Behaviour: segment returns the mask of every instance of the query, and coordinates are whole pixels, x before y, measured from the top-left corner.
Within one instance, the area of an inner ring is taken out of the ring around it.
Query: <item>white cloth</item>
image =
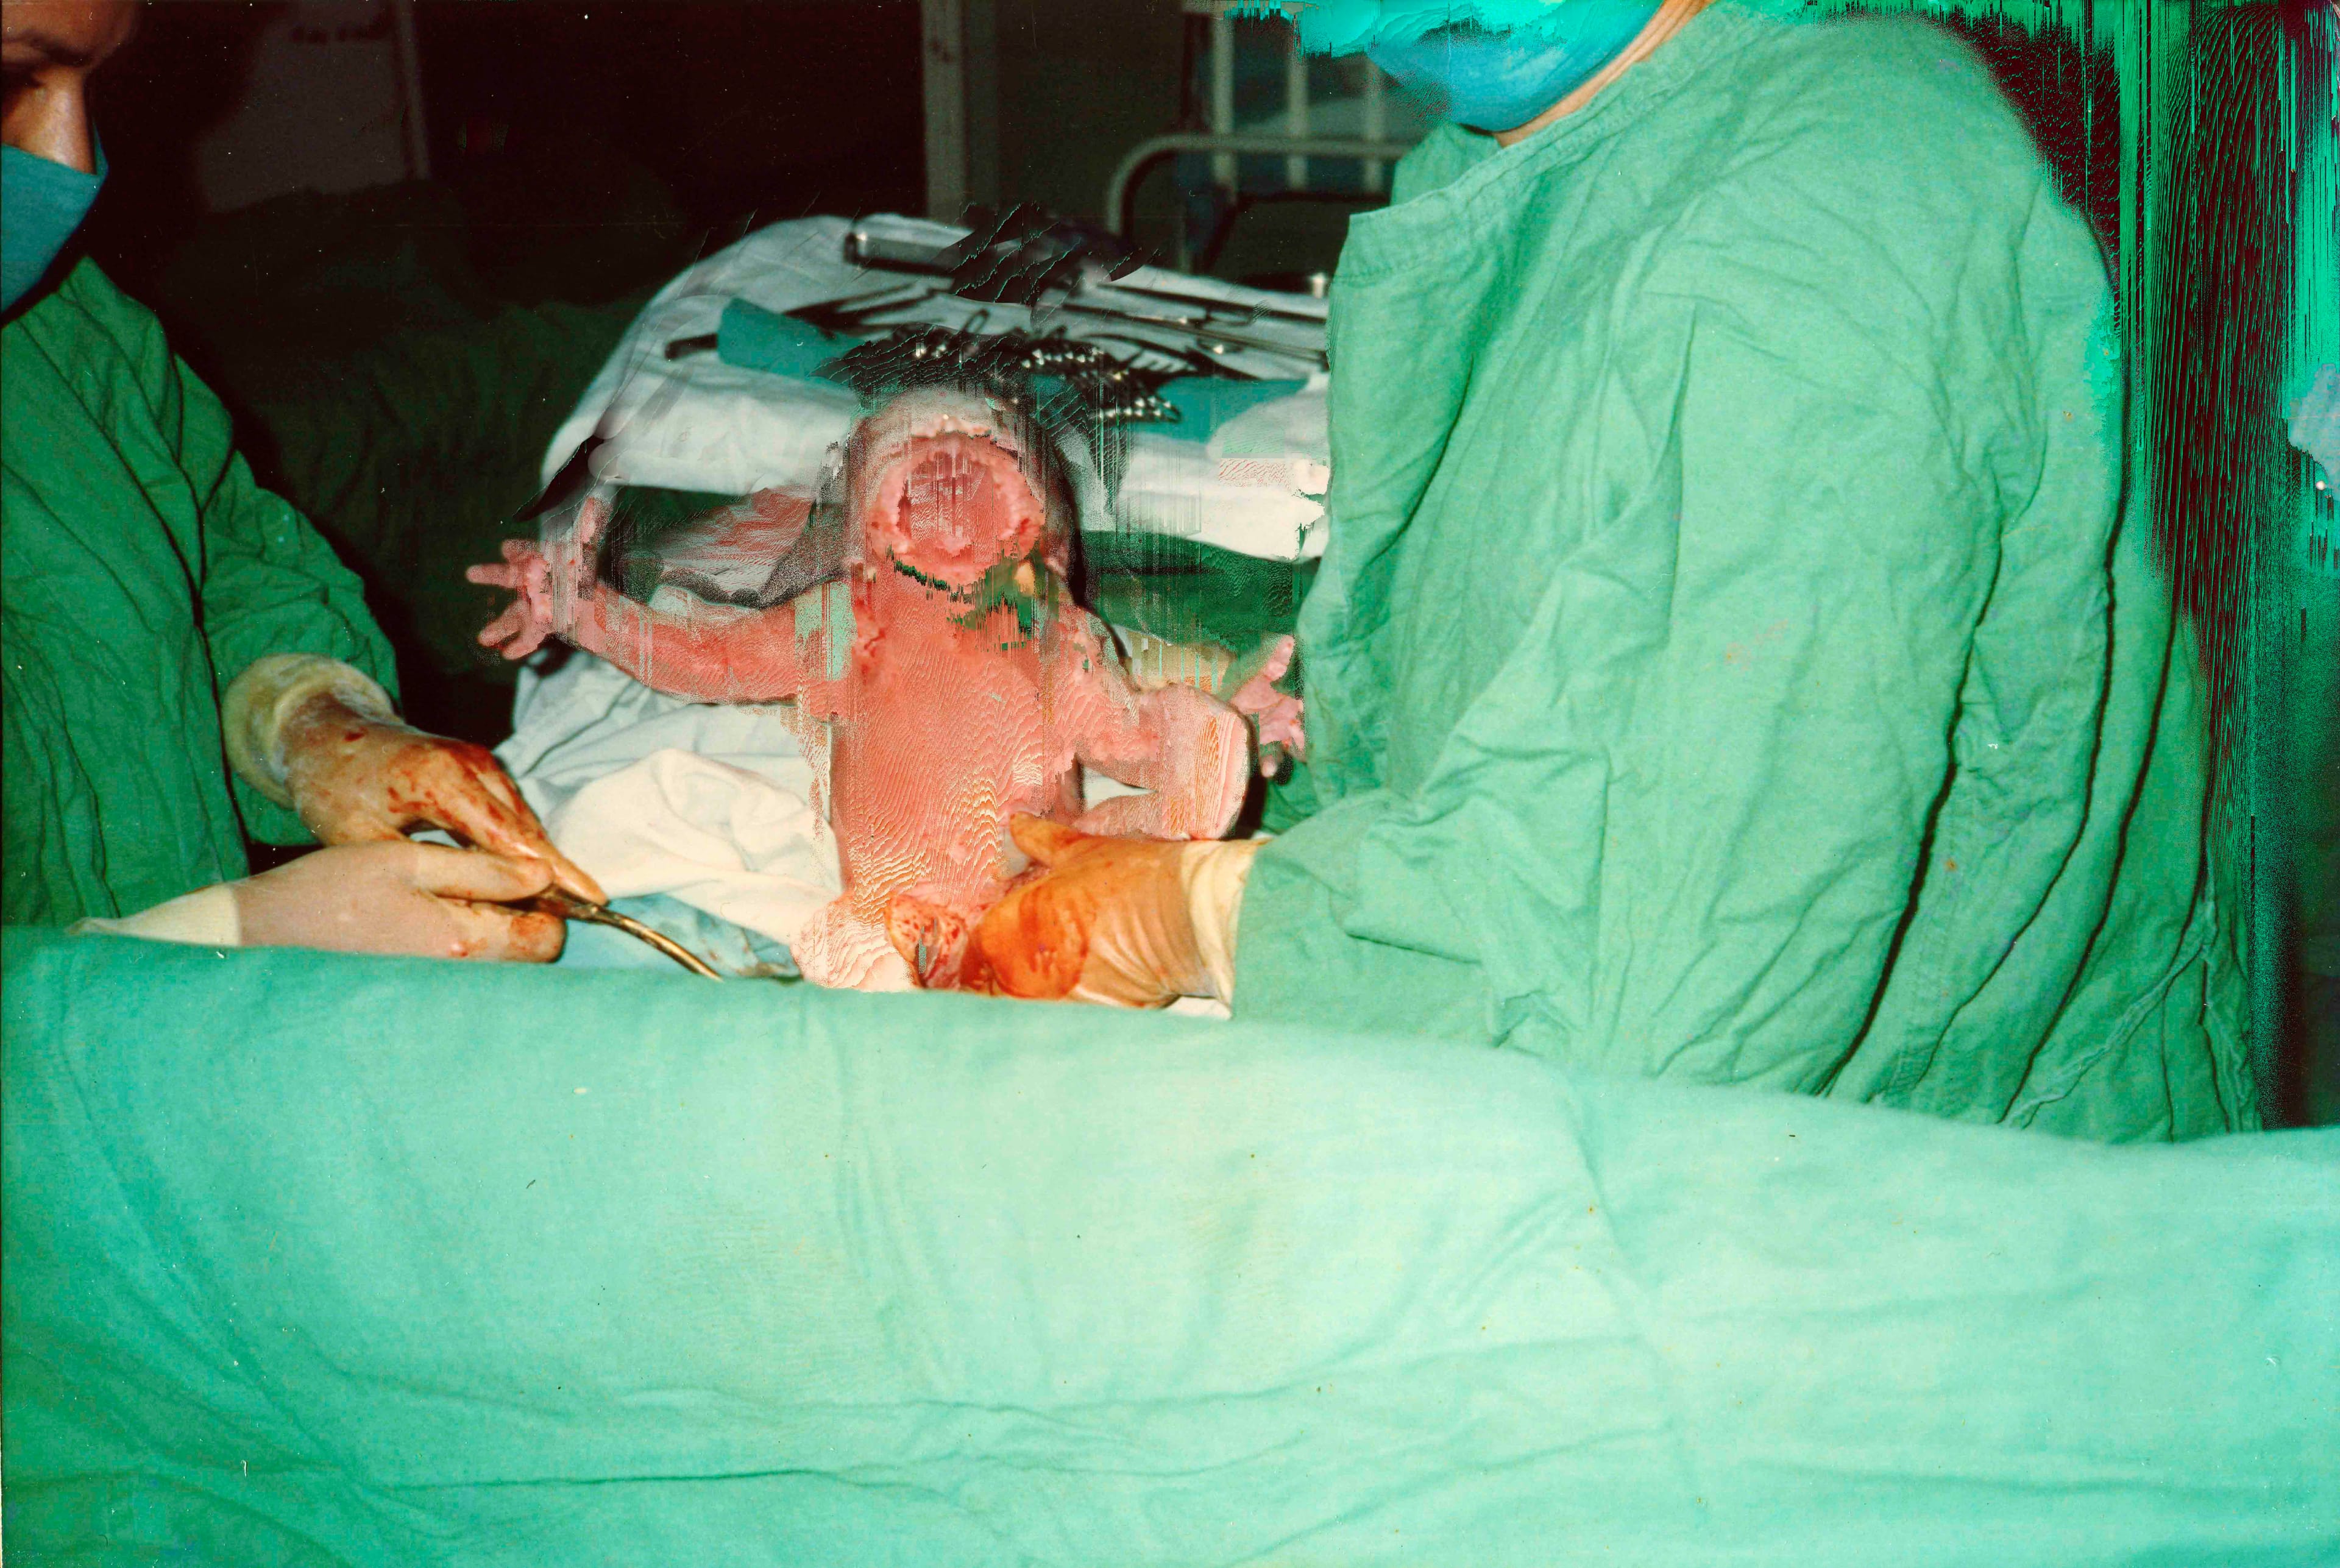
[[[730,495],[773,488],[811,489],[818,482],[829,450],[846,438],[860,405],[848,388],[783,378],[724,363],[710,353],[669,362],[661,354],[643,358],[611,392],[610,423],[621,432],[595,455],[595,477],[616,483]],[[574,438],[566,426],[554,443],[561,462],[593,429],[598,414]]]
[[[661,894],[793,948],[803,926],[840,894],[841,883],[835,839],[812,807],[816,774],[788,704],[707,704],[660,694],[591,655],[573,651],[548,673],[539,673],[541,659],[521,669],[513,733],[496,751],[557,847],[596,879],[612,899]],[[1085,790],[1090,804],[1135,790],[1092,774]]]
[[[595,458],[596,477],[617,483],[738,495],[765,488],[811,489],[818,484],[829,449],[846,434],[858,406],[847,390],[728,365],[709,352],[667,359],[669,343],[717,333],[726,304],[737,298],[777,313],[920,281],[907,274],[862,271],[843,259],[848,219],[819,216],[772,224],[679,274],[642,310],[550,444],[541,469],[545,483],[599,428],[610,439]],[[1274,402],[1247,412],[1219,434],[1246,428],[1265,449],[1241,452],[1249,461],[1230,480],[1214,446],[1137,427],[1130,433],[1126,475],[1112,508],[1076,442],[1070,455],[1082,527],[1159,531],[1267,559],[1307,559],[1321,552],[1327,456],[1320,441],[1302,451],[1275,448]],[[1141,268],[1124,283],[1321,315],[1323,302]],[[1029,325],[1027,311],[943,298],[919,307],[922,317],[960,325],[982,312],[991,330]],[[957,243],[964,229],[890,215],[864,222],[903,238],[937,246]],[[1225,356],[1236,368],[1277,380],[1307,374],[1304,361],[1248,351]],[[1076,338],[1116,331],[1116,322],[1057,313],[1047,324]],[[1297,431],[1321,426],[1321,386],[1290,399],[1306,405],[1281,418]],[[1162,300],[1097,291],[1141,312],[1162,313]]]
[[[1205,446],[1211,460],[1223,468],[1231,461],[1284,461],[1295,466],[1295,486],[1304,493],[1320,497],[1325,493],[1330,481],[1329,376],[1319,372],[1312,375],[1301,392],[1249,408],[1214,431]]]
[[[1122,526],[1133,531],[1193,540],[1245,555],[1272,560],[1309,560],[1322,554],[1325,538],[1325,509],[1321,497],[1299,492],[1298,484],[1317,481],[1306,458],[1222,463],[1206,444],[1142,432],[1132,433],[1127,444],[1127,463],[1116,502]]]
[[[593,877],[612,898],[662,894],[785,944],[841,890],[835,842],[813,811],[814,770],[787,704],[704,704],[660,694],[590,655],[572,653],[548,675],[523,668],[515,710],[515,732],[497,752],[558,847]]]
[[[2310,387],[2289,409],[2288,435],[2292,444],[2310,456],[2320,469],[2319,482],[2326,487],[2340,483],[2340,365],[2322,365]]]

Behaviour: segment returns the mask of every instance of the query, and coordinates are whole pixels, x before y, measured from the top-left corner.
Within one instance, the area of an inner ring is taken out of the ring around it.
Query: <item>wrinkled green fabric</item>
[[[465,581],[464,566],[495,559],[501,540],[530,532],[508,521],[540,489],[538,469],[545,446],[619,338],[631,312],[556,304],[503,310],[475,323],[398,333],[345,358],[275,370],[240,389],[268,439],[267,459],[288,497],[312,517],[352,568],[359,571],[409,660],[425,661],[435,674],[510,685],[512,667],[477,644],[477,634],[507,596]]]
[[[0,679],[5,679],[5,920],[62,925],[85,915],[117,917],[246,871],[245,837],[277,845],[309,841],[298,818],[233,778],[225,763],[218,703],[227,686],[256,658],[303,651],[345,660],[395,691],[390,650],[366,610],[359,582],[295,510],[253,481],[220,403],[168,349],[156,322],[86,262],[0,332]]]
[[[1247,556],[1188,539],[1147,533],[1096,531],[1084,535],[1079,545],[1083,601],[1110,623],[1176,642],[1215,642],[1239,654],[1248,652],[1263,640],[1292,631],[1296,610],[1318,565],[1315,561],[1290,561]]]
[[[1354,219],[1332,297],[1334,484],[1328,551],[1300,618],[1316,810],[1262,852],[1244,897],[1236,985],[1238,1013],[1504,1044],[1585,1067],[1820,1093],[2106,1138],[2185,1136],[2256,1125],[2226,934],[2206,892],[2199,678],[2141,525],[2122,526],[2122,372],[2102,259],[1978,59],[1916,19],[1785,24],[1719,5],[1580,113],[1511,149],[1443,127],[1401,165],[1391,209]]]
[[[238,444],[262,482],[300,509],[359,578],[402,668],[404,710],[422,727],[491,744],[508,734],[513,668],[475,642],[502,596],[463,580],[462,566],[494,557],[512,513],[537,491],[543,450],[649,292],[594,306],[568,303],[596,280],[610,290],[649,260],[632,242],[648,231],[603,232],[593,245],[541,245],[548,194],[540,181],[521,202],[481,208],[446,187],[414,183],[333,196],[301,192],[207,220],[161,263],[141,257],[147,281],[131,291],[163,319],[173,343],[235,415]],[[471,252],[510,247],[514,236],[536,236],[487,276],[472,264]],[[495,213],[494,233],[474,228],[466,210]],[[660,283],[689,256],[650,266]]]
[[[11,1563],[348,1564],[1316,1564],[1956,1565],[2313,1564],[2340,1548],[2340,1133],[2287,1133],[2125,1149],[1800,1097],[1601,1077],[1515,1052],[952,997],[872,997],[686,977],[189,948],[11,931],[3,955],[6,1543]]]

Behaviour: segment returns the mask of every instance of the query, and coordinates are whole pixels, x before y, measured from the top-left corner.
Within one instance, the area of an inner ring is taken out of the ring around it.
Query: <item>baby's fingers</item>
[[[1303,703],[1297,699],[1279,694],[1279,701],[1256,713],[1257,732],[1262,746],[1281,745],[1297,755],[1304,755],[1305,747]]]
[[[1274,651],[1257,673],[1255,680],[1271,684],[1280,680],[1290,669],[1296,647],[1296,637],[1286,635],[1279,640]]]
[[[517,601],[480,632],[478,640],[482,646],[499,649],[506,659],[515,660],[528,656],[542,644],[547,635],[547,629],[536,623],[527,612],[524,601]]]

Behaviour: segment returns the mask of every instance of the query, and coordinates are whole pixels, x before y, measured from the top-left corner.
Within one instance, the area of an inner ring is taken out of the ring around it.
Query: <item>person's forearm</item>
[[[283,807],[294,805],[286,776],[283,734],[292,717],[319,696],[332,696],[356,715],[379,721],[396,722],[395,710],[381,686],[350,665],[335,660],[307,654],[284,654],[257,660],[235,679],[223,700],[223,726],[228,759],[236,774],[266,798]]]
[[[228,948],[242,946],[242,922],[233,884],[220,882],[132,915],[114,918],[87,918],[69,928],[72,934],[112,935]]]
[[[293,804],[285,776],[283,733],[292,716],[321,696],[332,696],[356,715],[395,720],[394,710],[382,688],[362,672],[340,660],[310,654],[285,654],[261,659],[246,668],[231,685],[222,702],[223,741],[233,771],[263,795],[283,806]],[[223,948],[243,946],[243,924],[233,884],[221,882],[122,918],[86,918],[70,928],[75,934],[103,934]]]

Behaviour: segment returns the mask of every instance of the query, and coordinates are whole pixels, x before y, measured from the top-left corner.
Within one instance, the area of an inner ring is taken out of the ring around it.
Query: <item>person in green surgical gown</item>
[[[1005,992],[1053,995],[1026,948],[1086,944],[1081,994],[1139,1006],[1215,993],[1244,1018],[1285,1018],[1516,1047],[1596,1068],[1820,1093],[2104,1138],[2181,1137],[2256,1125],[2232,938],[2206,836],[2203,680],[2125,475],[2125,375],[2104,256],[1976,54],[1921,18],[1808,19],[1746,0],[1633,8],[1601,0],[1334,0],[1298,17],[1317,48],[1360,50],[1446,97],[1451,117],[1403,162],[1388,209],[1354,219],[1333,287],[1331,541],[1300,619],[1309,749],[1305,779],[1265,841],[1183,848],[1075,839],[1023,822],[1018,833],[1051,868],[994,911],[976,936]]]
[[[554,849],[510,781],[483,749],[416,731],[395,719],[391,655],[352,576],[289,504],[258,487],[233,444],[223,407],[166,348],[158,323],[66,246],[103,180],[105,164],[85,108],[85,80],[129,35],[135,13],[114,0],[11,0],[4,12],[5,324],[0,331],[0,676],[5,676],[5,919],[49,924],[223,946],[279,944],[432,955],[549,959],[561,948],[562,922],[522,906],[554,885],[590,899],[600,890]],[[313,834],[329,847],[250,877],[245,839],[292,845]],[[425,824],[449,829],[475,849],[408,842],[402,830]]]

